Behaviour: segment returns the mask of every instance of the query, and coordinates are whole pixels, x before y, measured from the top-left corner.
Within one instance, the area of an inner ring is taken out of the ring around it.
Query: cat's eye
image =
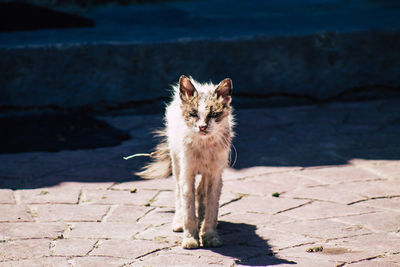
[[[215,113],[213,112],[208,115],[210,119],[211,118],[217,118],[221,116],[222,114],[222,112]]]
[[[198,117],[197,112],[195,111],[193,111],[189,113],[190,116],[196,118]]]

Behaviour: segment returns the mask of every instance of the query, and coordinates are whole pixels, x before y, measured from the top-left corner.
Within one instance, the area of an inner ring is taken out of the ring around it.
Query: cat
[[[234,122],[231,105],[233,84],[230,78],[223,79],[217,86],[211,83],[201,84],[192,78],[182,75],[177,84],[173,86],[173,101],[166,107],[165,118],[165,129],[157,133],[161,138],[161,142],[156,146],[154,160],[144,167],[142,171],[135,174],[145,178],[160,178],[167,177],[172,173],[176,180],[175,205],[175,213],[172,226],[174,232],[184,232],[182,247],[186,249],[192,249],[200,247],[216,247],[221,246],[222,242],[217,232],[217,222],[219,203],[222,186],[222,170],[228,165]],[[200,172],[201,178],[196,189],[196,176]]]

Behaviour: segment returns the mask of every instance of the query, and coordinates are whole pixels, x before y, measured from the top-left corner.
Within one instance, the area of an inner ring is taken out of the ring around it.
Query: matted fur
[[[160,178],[170,176],[171,170],[176,180],[175,214],[173,224],[173,231],[185,231],[182,246],[186,248],[196,248],[201,245],[212,247],[222,245],[216,229],[219,203],[222,185],[222,171],[228,165],[234,123],[232,113],[231,101],[232,83],[231,79],[226,79],[217,85],[210,83],[200,84],[190,77],[181,76],[179,83],[173,86],[174,92],[172,102],[166,107],[165,120],[165,129],[158,134],[162,137],[160,144],[156,148],[155,159],[147,165],[137,174],[145,178]],[[197,173],[201,173],[201,179],[197,188],[195,188]]]

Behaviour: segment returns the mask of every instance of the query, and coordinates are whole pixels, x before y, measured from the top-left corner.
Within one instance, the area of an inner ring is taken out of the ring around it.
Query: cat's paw
[[[172,224],[172,228],[173,232],[183,232],[183,219],[179,217],[174,217]]]
[[[182,247],[185,249],[194,249],[199,248],[200,245],[199,240],[193,237],[184,237],[182,243]]]
[[[222,241],[217,232],[205,232],[207,233],[202,233],[200,236],[202,246],[205,247],[219,247],[223,245]]]
[[[173,223],[172,228],[173,232],[183,232],[183,226],[181,224],[177,224]]]

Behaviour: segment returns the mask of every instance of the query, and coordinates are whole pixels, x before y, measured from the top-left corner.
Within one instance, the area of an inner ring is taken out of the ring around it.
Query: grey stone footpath
[[[86,150],[8,154],[0,154],[0,266],[238,266],[242,265],[257,266],[277,265],[286,266],[399,266],[400,260],[400,100],[380,100],[371,102],[332,103],[320,106],[303,106],[238,110],[235,145],[237,153],[232,155],[232,163],[237,159],[235,165],[225,171],[222,197],[220,203],[219,230],[225,245],[219,248],[202,248],[194,250],[183,250],[180,246],[183,234],[171,232],[174,182],[172,178],[157,180],[141,180],[131,174],[146,160],[141,158],[124,161],[121,156],[150,151],[154,141],[148,132],[161,125],[161,115],[109,115],[100,117],[115,127],[128,131],[132,138],[118,146]]]

